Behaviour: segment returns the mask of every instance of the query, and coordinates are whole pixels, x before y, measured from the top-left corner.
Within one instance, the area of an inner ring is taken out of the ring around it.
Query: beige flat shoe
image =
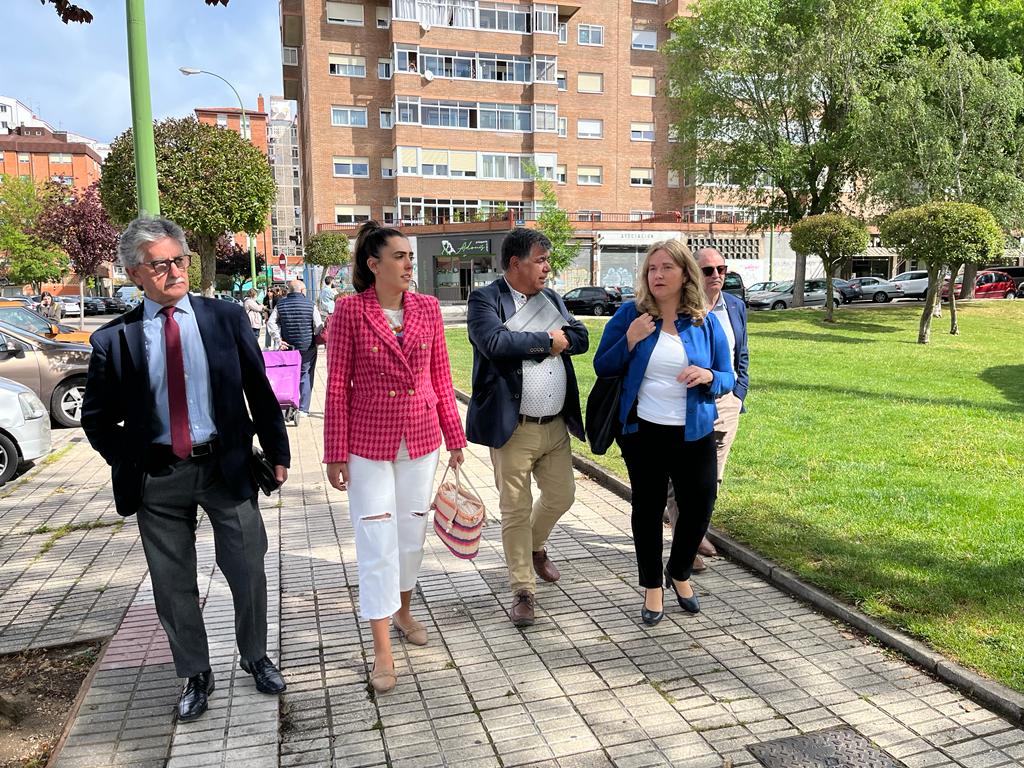
[[[393,615],[392,619],[395,626],[402,635],[411,643],[418,646],[423,646],[427,644],[427,630],[420,622],[415,619],[412,620],[412,625],[408,626],[404,626],[397,620],[397,615]]]
[[[370,675],[369,681],[375,692],[379,694],[385,693],[390,691],[397,685],[397,674],[394,668],[387,670],[378,670],[375,666]]]

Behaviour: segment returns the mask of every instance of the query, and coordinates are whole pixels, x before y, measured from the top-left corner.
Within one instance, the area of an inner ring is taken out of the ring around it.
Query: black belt
[[[560,414],[548,416],[537,417],[520,414],[518,418],[520,424],[528,423],[532,423],[541,425],[549,423],[560,417]]]
[[[183,460],[174,453],[171,446],[166,444],[159,444],[155,443],[150,445],[150,455],[151,459],[168,464],[175,463]],[[214,455],[219,447],[218,439],[214,438],[205,442],[193,445],[189,455],[186,459],[205,458]]]

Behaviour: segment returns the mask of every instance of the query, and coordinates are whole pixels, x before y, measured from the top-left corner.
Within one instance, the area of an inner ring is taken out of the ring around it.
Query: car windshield
[[[785,282],[779,283],[772,287],[767,290],[773,293],[787,293],[792,291],[794,285],[793,281],[787,281]]]
[[[51,323],[42,317],[26,309],[13,307],[0,308],[0,319],[18,327],[40,334],[46,334],[51,332]]]
[[[19,340],[35,343],[50,344],[51,340],[30,331],[7,322],[0,322],[0,333],[13,337]]]

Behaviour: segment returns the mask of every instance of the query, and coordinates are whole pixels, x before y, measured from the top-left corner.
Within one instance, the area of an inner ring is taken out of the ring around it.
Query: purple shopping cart
[[[301,352],[294,350],[279,351],[275,350],[263,350],[263,354],[266,370],[266,374],[277,400],[283,411],[285,420],[294,424],[298,422],[297,416],[300,397]]]

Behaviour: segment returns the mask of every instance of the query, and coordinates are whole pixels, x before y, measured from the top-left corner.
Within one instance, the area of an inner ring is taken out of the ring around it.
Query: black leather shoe
[[[649,626],[653,626],[659,623],[664,617],[664,610],[658,611],[653,611],[644,606],[641,610],[641,618],[643,623]]]
[[[264,656],[260,660],[250,663],[241,660],[240,665],[244,671],[253,675],[257,690],[263,693],[272,694],[278,694],[286,690],[286,684],[280,672],[268,657]]]
[[[210,669],[189,678],[182,691],[178,705],[178,719],[182,721],[190,721],[199,717],[208,710],[208,697],[214,692],[214,677]]]
[[[695,591],[692,597],[687,598],[680,595],[676,589],[674,581],[666,568],[665,574],[666,582],[672,589],[681,608],[688,613],[695,614],[700,612],[700,606],[698,598]]]

